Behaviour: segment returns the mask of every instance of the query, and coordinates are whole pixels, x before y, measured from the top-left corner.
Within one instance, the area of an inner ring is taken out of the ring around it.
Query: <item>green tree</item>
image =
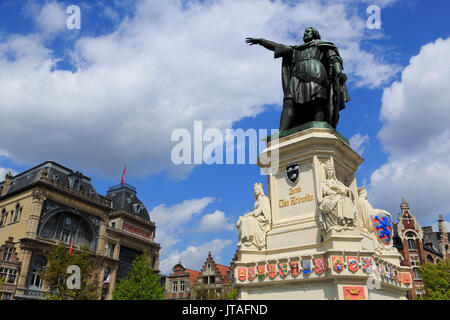
[[[46,294],[46,300],[91,300],[98,299],[100,292],[98,277],[99,263],[91,255],[88,245],[83,246],[80,250],[72,250],[71,254],[64,243],[60,243],[49,252],[48,267],[43,271],[42,276],[44,280],[50,287],[50,292]],[[69,289],[67,285],[67,279],[72,275],[67,272],[68,266],[75,265],[80,268],[80,289]]]
[[[446,260],[444,261],[440,261],[437,265],[435,264],[427,263],[419,268],[420,273],[424,284],[425,294],[419,299],[426,300],[450,300],[450,260]]]
[[[148,252],[144,251],[144,253],[136,258],[133,262],[132,269],[125,278],[119,280],[115,286],[113,293],[113,300],[160,300],[164,299],[165,286],[160,283],[160,278],[154,269],[150,268],[150,260]]]

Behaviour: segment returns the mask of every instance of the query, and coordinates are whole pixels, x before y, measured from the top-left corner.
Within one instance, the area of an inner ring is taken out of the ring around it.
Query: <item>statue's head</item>
[[[368,195],[367,191],[364,187],[363,185],[362,187],[358,188],[358,194],[360,198],[367,199]]]
[[[320,40],[321,38],[318,30],[313,27],[308,27],[307,29],[306,27],[303,37],[303,41],[306,43],[315,39],[316,39]]]
[[[329,163],[325,165],[325,170],[327,179],[334,177],[335,173],[335,171],[334,166],[330,163]]]
[[[263,193],[263,188],[261,183],[255,183],[254,186],[254,193],[255,197],[257,197]]]

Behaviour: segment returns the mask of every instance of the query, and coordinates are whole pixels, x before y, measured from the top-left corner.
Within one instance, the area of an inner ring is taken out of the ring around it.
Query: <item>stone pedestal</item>
[[[364,229],[361,217],[356,212],[354,226],[345,226],[331,229],[326,226],[319,206],[322,200],[322,182],[326,179],[325,164],[330,164],[334,166],[336,178],[349,188],[355,208],[358,195],[355,172],[363,160],[350,146],[347,140],[325,123],[311,122],[302,130],[269,142],[266,149],[261,153],[258,165],[262,168],[268,155],[272,155],[271,162],[272,173],[267,177],[268,195],[271,205],[271,230],[266,233],[266,247],[262,249],[250,246],[241,246],[238,251],[234,276],[240,299],[404,299],[408,288],[401,280],[401,274],[409,269],[400,266],[400,255],[394,250],[384,257],[374,252],[377,246],[376,238]],[[380,269],[384,266],[388,273],[380,276],[371,271],[376,268],[377,262]],[[366,267],[362,258],[372,261],[372,269]],[[341,268],[332,264],[337,260],[343,261]],[[278,153],[278,159],[274,158]]]

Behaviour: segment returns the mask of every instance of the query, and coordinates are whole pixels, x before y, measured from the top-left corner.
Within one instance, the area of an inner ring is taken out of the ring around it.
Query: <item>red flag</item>
[[[71,244],[69,251],[69,253],[71,253],[73,246],[73,238]]]
[[[126,166],[125,166],[122,177],[121,181],[121,185],[123,186],[125,173],[126,169]]]

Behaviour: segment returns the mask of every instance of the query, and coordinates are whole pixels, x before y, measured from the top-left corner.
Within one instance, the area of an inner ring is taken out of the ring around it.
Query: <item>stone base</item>
[[[335,130],[318,123],[312,122],[304,126],[304,130],[270,141],[260,157],[267,159],[267,154],[278,154],[280,158],[271,163],[273,174],[268,175],[268,194],[271,204],[271,230],[267,233],[265,249],[259,250],[255,248],[241,247],[238,251],[234,277],[239,299],[406,299],[406,293],[410,286],[401,281],[403,272],[409,272],[407,267],[400,267],[400,254],[376,254],[375,249],[377,244],[374,239],[362,226],[360,219],[356,217],[355,226],[345,228],[325,229],[318,204],[322,201],[321,183],[325,179],[324,162],[333,163],[337,179],[345,184],[354,195],[358,196],[355,174],[356,170],[363,160]],[[289,179],[286,171],[289,166],[299,164],[299,172],[297,180]],[[379,268],[387,270],[387,274],[377,276],[373,271],[378,263]],[[341,258],[342,264],[339,268],[332,268],[337,256]],[[362,258],[372,260],[372,268],[363,269],[366,265]],[[321,260],[324,265],[323,271],[319,266]],[[264,268],[258,277],[258,268]],[[356,258],[356,265],[349,263]]]

